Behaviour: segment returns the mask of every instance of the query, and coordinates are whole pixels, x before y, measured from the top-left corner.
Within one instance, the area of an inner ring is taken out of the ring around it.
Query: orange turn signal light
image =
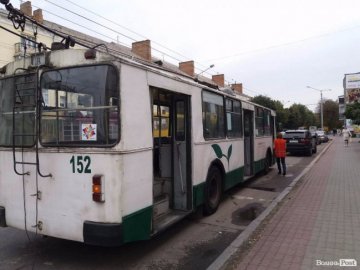
[[[93,185],[93,193],[101,193],[101,185]]]
[[[92,179],[92,195],[93,201],[98,202],[105,202],[104,185],[104,177],[101,175],[94,175]]]

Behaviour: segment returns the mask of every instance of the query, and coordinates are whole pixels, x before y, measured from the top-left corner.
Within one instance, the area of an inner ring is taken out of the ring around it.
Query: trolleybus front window
[[[63,69],[44,72],[41,78],[41,88],[43,100],[43,104],[41,114],[41,142],[43,145],[56,146],[62,145],[85,146],[103,146],[115,144],[119,138],[119,114],[118,101],[119,97],[117,83],[116,69],[108,65],[98,65],[96,66],[89,66]]]

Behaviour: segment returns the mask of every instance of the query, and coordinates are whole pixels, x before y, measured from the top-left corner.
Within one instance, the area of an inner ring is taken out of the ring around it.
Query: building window
[[[24,35],[20,38],[20,42],[15,44],[15,55],[20,57],[25,53],[34,53],[36,52],[36,48],[35,37]],[[25,49],[26,47],[26,51]]]

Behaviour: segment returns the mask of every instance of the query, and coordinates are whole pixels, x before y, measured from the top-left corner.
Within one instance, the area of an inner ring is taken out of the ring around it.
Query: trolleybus
[[[0,226],[8,226],[44,235],[96,245],[111,246],[150,238],[181,219],[201,206],[208,216],[217,210],[223,192],[273,165],[273,143],[275,128],[275,111],[252,103],[226,90],[207,86],[190,77],[154,64],[92,50],[68,49],[42,53],[9,63],[0,71]]]

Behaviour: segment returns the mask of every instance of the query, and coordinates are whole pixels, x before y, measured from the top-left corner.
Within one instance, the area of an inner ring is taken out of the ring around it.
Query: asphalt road
[[[326,146],[323,144],[318,146],[318,153],[312,157],[294,156],[288,156],[286,160],[288,168],[288,173],[285,177],[277,174],[276,164],[267,175],[257,177],[240,186],[234,188],[226,193],[222,202],[217,212],[210,217],[203,217],[200,210],[167,230],[159,236],[148,241],[132,243],[118,248],[108,248],[88,246],[81,243],[29,234],[30,241],[24,231],[8,228],[0,228],[0,270],[29,269],[64,269],[68,270],[111,269],[178,269],[195,270],[206,269],[239,234],[269,205],[314,158]]]

